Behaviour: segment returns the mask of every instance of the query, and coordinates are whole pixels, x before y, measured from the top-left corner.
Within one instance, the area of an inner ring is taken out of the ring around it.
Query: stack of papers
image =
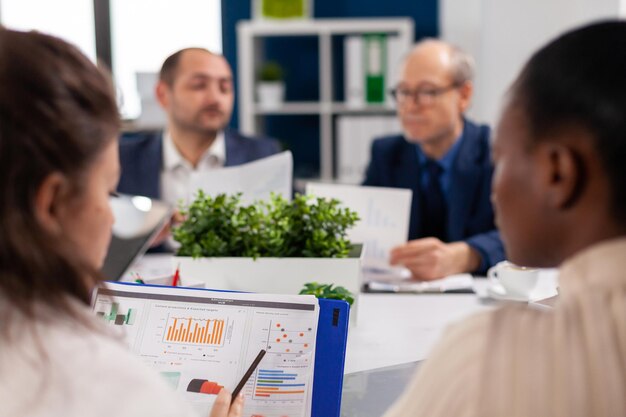
[[[166,381],[202,415],[208,415],[220,389],[225,387],[232,391],[261,349],[267,353],[242,390],[245,400],[244,415],[311,417],[315,351],[319,308],[317,299],[312,296],[272,295],[209,291],[176,287],[162,287],[113,283],[107,283],[105,288],[98,289],[93,301],[93,310],[106,324],[122,333],[130,349],[147,364],[157,370]]]
[[[471,274],[462,274],[452,275],[441,279],[429,281],[418,281],[407,278],[387,279],[376,278],[376,273],[366,271],[365,274],[368,279],[365,285],[365,291],[372,292],[407,293],[473,293],[473,279]]]

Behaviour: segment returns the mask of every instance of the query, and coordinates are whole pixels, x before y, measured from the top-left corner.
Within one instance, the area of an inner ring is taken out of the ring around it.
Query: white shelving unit
[[[277,22],[261,21],[240,21],[237,25],[238,59],[238,98],[240,127],[242,132],[248,134],[262,134],[262,117],[269,115],[320,115],[320,175],[322,181],[331,181],[333,177],[333,116],[340,114],[392,114],[396,111],[391,107],[384,105],[370,105],[360,108],[352,108],[342,103],[333,101],[334,94],[333,87],[332,36],[372,33],[383,33],[398,37],[401,45],[406,45],[407,50],[412,46],[414,37],[414,24],[411,18],[390,18],[386,19],[320,19],[304,21]],[[319,40],[319,71],[320,77],[319,94],[320,100],[315,102],[285,102],[280,108],[264,109],[255,101],[255,78],[256,70],[263,61],[262,41],[265,37],[317,36]]]

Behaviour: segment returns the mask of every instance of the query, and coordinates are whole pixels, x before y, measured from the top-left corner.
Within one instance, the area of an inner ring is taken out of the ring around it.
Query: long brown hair
[[[0,140],[0,293],[21,311],[29,316],[33,315],[35,302],[40,301],[60,311],[71,311],[70,297],[88,304],[91,289],[98,275],[83,265],[62,238],[50,236],[37,221],[35,214],[35,196],[43,181],[52,173],[60,173],[68,180],[73,191],[73,198],[80,196],[85,186],[82,178],[92,163],[116,136],[121,124],[110,79],[73,46],[57,38],[34,32],[20,32],[0,28]]]

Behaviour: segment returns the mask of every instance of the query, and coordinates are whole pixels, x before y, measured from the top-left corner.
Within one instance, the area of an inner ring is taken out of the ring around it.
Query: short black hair
[[[205,52],[209,54],[214,54],[205,48],[193,47],[182,49],[174,53],[167,58],[165,60],[162,65],[159,76],[160,80],[164,82],[171,87],[174,82],[179,62],[183,54],[188,51],[200,51]]]
[[[526,115],[530,134],[536,140],[540,140],[557,130],[568,125],[584,129],[592,135],[595,148],[606,172],[611,189],[613,214],[616,220],[626,225],[626,21],[604,21],[585,26],[563,34],[535,53],[523,69],[512,89],[513,101],[519,104]]]

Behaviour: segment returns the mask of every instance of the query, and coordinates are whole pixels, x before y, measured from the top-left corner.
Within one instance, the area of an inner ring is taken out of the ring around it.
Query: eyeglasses
[[[411,99],[416,104],[420,104],[425,106],[432,105],[438,97],[449,91],[456,89],[460,86],[458,83],[454,83],[446,87],[433,87],[419,88],[414,90],[403,87],[397,87],[390,90],[389,92],[399,105],[407,104]]]

